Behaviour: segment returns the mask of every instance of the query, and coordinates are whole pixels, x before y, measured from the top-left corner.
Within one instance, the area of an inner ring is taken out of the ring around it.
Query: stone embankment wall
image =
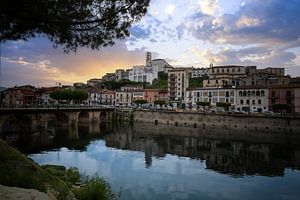
[[[241,115],[228,115],[222,114],[204,113],[182,112],[172,112],[164,111],[160,112],[154,111],[134,111],[133,116],[133,121],[136,122],[148,123],[157,124],[165,124],[171,126],[184,126],[205,129],[220,129],[239,130],[275,133],[293,133],[300,134],[300,118],[289,118],[273,117],[263,116]]]

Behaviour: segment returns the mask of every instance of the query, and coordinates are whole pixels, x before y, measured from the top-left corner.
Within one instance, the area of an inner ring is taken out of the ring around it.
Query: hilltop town
[[[30,85],[18,86],[6,89],[1,92],[1,106],[10,108],[21,107],[43,107],[76,105],[79,106],[111,106],[121,108],[169,109],[170,110],[180,109],[195,110],[208,110],[214,112],[221,112],[225,110],[235,112],[268,113],[277,112],[296,113],[300,113],[300,77],[292,77],[285,74],[285,68],[275,68],[271,67],[260,69],[255,66],[239,66],[235,65],[215,66],[211,65],[207,68],[184,67],[179,68],[173,67],[165,59],[152,59],[151,53],[147,51],[145,65],[134,66],[130,69],[118,69],[113,73],[108,73],[100,78],[91,79],[84,83],[79,82],[75,83],[71,86],[58,84],[52,87],[43,87],[39,88]],[[85,96],[78,99],[55,98],[53,92],[73,91],[75,90],[85,92]]]

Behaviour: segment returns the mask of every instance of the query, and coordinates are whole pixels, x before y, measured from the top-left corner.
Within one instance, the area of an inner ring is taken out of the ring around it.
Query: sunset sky
[[[130,30],[131,36],[125,40],[116,42],[114,46],[95,51],[83,48],[78,50],[77,53],[64,54],[61,48],[54,49],[47,38],[36,38],[25,41],[6,42],[1,44],[2,55],[2,63],[1,86],[11,86],[29,84],[40,86],[50,86],[60,82],[64,84],[71,84],[75,82],[84,82],[91,78],[99,78],[107,72],[112,72],[119,68],[131,68],[131,66],[145,63],[145,51],[153,52],[153,58],[164,58],[173,66],[194,67],[208,67],[210,63],[217,65],[235,64],[250,65],[256,65],[260,68],[267,67],[286,67],[286,74],[300,77],[300,0],[294,0],[158,0],[151,0],[151,4],[145,17],[138,23],[133,25]]]

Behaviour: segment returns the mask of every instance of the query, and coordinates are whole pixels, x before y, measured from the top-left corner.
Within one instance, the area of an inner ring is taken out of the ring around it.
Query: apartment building
[[[236,103],[235,98],[235,89],[233,88],[191,88],[187,89],[187,95],[185,99],[186,104],[190,107],[195,106],[197,102],[203,101],[210,102],[212,107],[215,107],[217,102],[224,102],[229,103],[234,107]]]
[[[268,90],[266,87],[256,86],[241,86],[237,88],[236,89],[236,102],[235,109],[239,111],[252,112],[265,112],[269,110],[269,95]]]
[[[168,92],[169,100],[172,101],[177,101],[177,103],[180,103],[185,100],[186,94],[186,90],[189,86],[189,79],[192,69],[193,68],[175,68],[168,71]]]
[[[295,112],[300,113],[300,84],[290,84],[292,85],[278,86],[274,86],[269,88],[269,109],[273,111],[272,106],[274,104],[286,104],[290,107],[289,108],[284,110],[284,112]]]
[[[105,90],[104,92],[103,90],[102,96],[101,103],[105,105],[111,105],[111,106],[115,105],[115,98],[116,92],[112,90]]]

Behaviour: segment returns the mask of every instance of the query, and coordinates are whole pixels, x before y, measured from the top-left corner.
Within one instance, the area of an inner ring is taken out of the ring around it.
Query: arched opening
[[[61,125],[65,125],[69,123],[69,119],[68,115],[62,112],[58,112],[56,113],[55,114],[56,121],[57,123],[55,124]]]
[[[108,120],[108,116],[107,112],[103,111],[100,113],[100,122],[107,122]]]
[[[82,111],[84,112],[80,112],[78,116],[78,123],[89,123],[89,113],[86,111]]]
[[[28,116],[24,115],[11,115],[3,124],[2,129],[2,133],[6,134],[15,133],[27,133],[31,131],[31,120]]]

